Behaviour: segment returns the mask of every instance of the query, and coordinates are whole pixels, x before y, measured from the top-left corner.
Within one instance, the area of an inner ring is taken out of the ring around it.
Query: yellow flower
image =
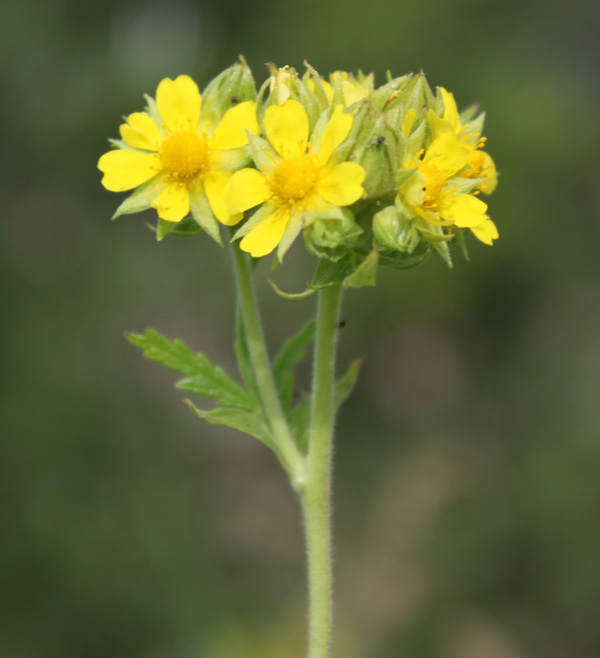
[[[245,154],[239,150],[248,143],[247,130],[258,134],[254,102],[242,102],[227,110],[217,126],[201,119],[202,99],[197,84],[188,76],[182,75],[174,80],[167,78],[158,84],[155,106],[151,98],[149,112],[136,112],[128,116],[125,123],[120,126],[121,141],[118,148],[102,155],[97,166],[105,174],[101,182],[109,190],[117,192],[127,191],[150,182],[150,198],[143,198],[147,205],[156,209],[160,218],[169,222],[180,222],[190,211],[201,225],[206,224],[206,213],[211,211],[220,222],[227,225],[235,224],[242,217],[233,215],[228,211],[225,203],[226,191],[232,171],[244,164]]]
[[[496,227],[487,215],[487,205],[477,197],[471,194],[458,193],[453,178],[466,167],[469,161],[469,150],[454,132],[445,132],[435,139],[427,150],[423,158],[414,164],[416,170],[400,188],[398,200],[401,205],[408,206],[418,219],[436,226],[453,226],[471,229],[478,239],[488,244],[492,244],[492,240],[498,237]]]
[[[497,187],[497,174],[494,162],[489,154],[482,150],[485,144],[486,139],[481,137],[480,132],[469,132],[469,124],[462,124],[453,94],[440,87],[444,105],[443,117],[439,117],[431,108],[428,113],[428,119],[433,138],[437,137],[446,132],[454,132],[469,151],[468,163],[470,167],[461,173],[461,177],[484,179],[476,187],[487,194],[491,194]]]
[[[262,170],[244,169],[233,174],[229,188],[228,209],[232,216],[259,205],[264,204],[238,233],[244,236],[240,244],[240,248],[256,258],[271,253],[286,234],[290,240],[298,234],[302,227],[315,218],[331,216],[341,207],[350,206],[362,196],[365,171],[360,165],[351,162],[335,163],[334,150],[345,141],[352,127],[353,117],[337,105],[322,133],[318,147],[309,143],[309,120],[305,109],[299,102],[290,99],[281,105],[271,105],[265,110],[264,124],[266,135],[273,149]]]

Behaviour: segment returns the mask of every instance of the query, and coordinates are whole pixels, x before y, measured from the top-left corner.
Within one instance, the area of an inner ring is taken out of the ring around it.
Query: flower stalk
[[[276,443],[281,463],[289,475],[294,489],[299,489],[304,483],[305,462],[297,447],[284,415],[271,369],[256,299],[248,256],[239,248],[239,243],[235,242],[231,246],[233,258],[239,305],[245,327],[249,352],[262,405]]]
[[[342,291],[341,284],[324,289],[319,295],[316,336],[313,367],[312,401],[307,476],[306,485],[301,495],[306,537],[309,591],[309,639],[308,658],[329,658],[331,647],[333,612],[331,510],[331,479],[334,419],[335,421],[334,384],[338,317]]]

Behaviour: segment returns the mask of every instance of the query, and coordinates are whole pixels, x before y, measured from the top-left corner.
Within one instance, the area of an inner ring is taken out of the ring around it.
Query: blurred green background
[[[294,658],[303,655],[305,615],[304,555],[297,503],[273,457],[257,442],[228,430],[203,425],[184,408],[172,374],[142,359],[121,333],[152,326],[172,337],[179,336],[233,371],[233,285],[226,254],[207,239],[155,241],[138,216],[108,221],[122,197],[102,190],[96,164],[124,115],[141,109],[161,78],[188,72],[203,86],[243,52],[261,82],[269,61],[301,67],[305,57],[323,74],[336,69],[374,71],[380,84],[389,68],[396,75],[423,68],[431,84],[452,89],[461,107],[479,101],[487,112],[488,149],[500,170],[500,185],[489,203],[502,237],[493,248],[472,242],[470,265],[457,258],[453,271],[435,257],[410,272],[380,271],[377,288],[349,292],[346,297],[339,366],[358,356],[366,358],[360,384],[341,415],[337,433],[335,489],[336,655],[343,658],[595,658],[600,655],[600,377],[599,139],[600,5],[588,0],[553,2],[472,0],[255,2],[10,0],[0,5],[1,137],[0,287],[2,303],[0,357],[0,490],[3,502],[0,561],[0,657],[13,658]],[[312,312],[314,300],[288,302],[272,294],[266,262],[257,275],[271,346],[275,347]],[[314,264],[299,246],[275,276],[282,288],[301,290]]]

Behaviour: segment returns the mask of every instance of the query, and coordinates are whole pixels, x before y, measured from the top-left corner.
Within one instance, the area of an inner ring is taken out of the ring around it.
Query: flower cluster
[[[494,191],[497,181],[496,169],[482,138],[483,117],[474,106],[459,114],[453,94],[440,87],[434,95],[422,73],[395,78],[376,89],[372,76],[337,71],[324,80],[309,64],[302,76],[290,67],[271,67],[271,74],[257,93],[249,67],[242,59],[211,82],[201,95],[196,83],[186,75],[160,81],[155,98],[147,97],[147,111],[131,113],[120,127],[121,140],[112,140],[114,148],[99,159],[103,185],[112,192],[135,190],[119,207],[115,216],[155,207],[159,218],[156,229],[159,240],[167,234],[190,235],[204,231],[220,242],[219,225],[240,225],[233,236],[243,250],[258,258],[276,251],[279,261],[301,232],[309,251],[333,263],[345,262],[351,272],[368,260],[397,267],[411,267],[435,251],[451,264],[448,244],[456,239],[464,250],[466,230],[488,245],[499,235],[480,196]]]

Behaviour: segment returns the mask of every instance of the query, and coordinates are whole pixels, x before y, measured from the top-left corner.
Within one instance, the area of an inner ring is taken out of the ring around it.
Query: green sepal
[[[277,260],[281,263],[286,253],[289,249],[304,227],[308,218],[307,213],[303,213],[299,216],[292,216],[288,222],[286,228],[277,248]]]
[[[174,222],[170,222],[159,217],[156,227],[156,237],[157,241],[161,241],[167,235],[176,227],[178,223]]]
[[[388,266],[397,269],[409,269],[423,262],[431,253],[431,244],[425,240],[421,240],[415,249],[410,254],[398,251],[390,253],[381,253],[379,261],[382,266]]]
[[[316,292],[316,289],[309,287],[303,291],[299,293],[288,293],[282,290],[277,286],[273,280],[269,279],[269,283],[272,287],[275,293],[281,297],[285,299],[291,300],[304,299],[310,296]]]
[[[276,445],[270,433],[266,424],[257,416],[256,412],[250,412],[235,408],[218,408],[211,410],[202,410],[195,406],[189,399],[185,399],[184,401],[195,415],[201,419],[212,424],[226,426],[230,427],[258,439],[277,454],[278,451]]]
[[[126,333],[126,338],[134,345],[143,350],[145,358],[161,363],[167,367],[187,376],[176,384],[177,388],[213,398],[220,404],[250,411],[257,409],[257,401],[243,389],[240,385],[228,376],[222,368],[213,365],[203,353],[193,353],[181,340],[176,339],[172,342],[155,330],[149,329],[143,334]]]
[[[434,251],[438,253],[450,269],[453,267],[450,251],[447,241],[432,241],[431,245]]]
[[[464,110],[460,114],[460,121],[463,126],[471,120],[477,113],[479,111],[480,105],[478,102],[469,106]]]
[[[169,186],[170,182],[165,175],[161,172],[139,187],[128,197],[121,203],[112,217],[113,220],[125,214],[129,214],[142,211],[148,209],[157,196]]]
[[[321,111],[325,110],[330,104],[322,79],[316,70],[305,60],[304,64],[307,70],[303,78],[303,80],[308,88],[308,80],[311,78],[314,84],[314,89],[313,93]]]
[[[158,110],[157,104],[154,98],[146,94],[144,96],[147,102],[146,111],[152,120],[159,126],[163,125],[164,122]]]
[[[481,112],[477,117],[472,120],[468,122],[468,127],[465,132],[467,136],[468,135],[472,134],[467,141],[470,143],[474,143],[478,141],[481,136],[483,129],[485,118],[485,112]]]
[[[280,158],[266,139],[247,132],[248,136],[250,153],[259,171],[267,170],[271,170],[280,159]]]
[[[262,221],[275,212],[276,208],[268,203],[263,203],[248,220],[244,222],[240,228],[236,231],[231,239],[231,242],[243,237],[259,224]],[[260,261],[260,259],[256,259],[255,260]]]
[[[443,188],[446,190],[451,190],[455,194],[467,194],[471,192],[481,183],[486,179],[482,178],[468,178],[457,176],[448,180]]]
[[[344,279],[343,285],[347,288],[358,288],[368,286],[375,286],[375,281],[376,273],[379,261],[379,248],[375,247],[369,254],[352,273]]]
[[[469,262],[470,258],[467,247],[464,235],[464,231],[460,228],[453,226],[453,233],[456,238],[458,244],[461,252],[466,261]]]
[[[397,171],[396,177],[396,189],[399,189],[413,174],[418,169],[412,168],[402,168]]]
[[[370,99],[374,107],[380,111],[390,110],[396,103],[401,102],[403,91],[412,78],[412,74],[408,74],[403,76],[393,79],[380,87],[370,95]]]
[[[159,220],[155,229],[158,240],[162,240],[166,235],[177,237],[193,237],[204,232],[202,229],[190,215],[179,222],[178,223],[168,222],[159,218]]]
[[[220,233],[219,224],[216,219],[211,208],[200,181],[197,181],[189,185],[190,207],[192,217],[201,228],[221,246],[223,246]]]

